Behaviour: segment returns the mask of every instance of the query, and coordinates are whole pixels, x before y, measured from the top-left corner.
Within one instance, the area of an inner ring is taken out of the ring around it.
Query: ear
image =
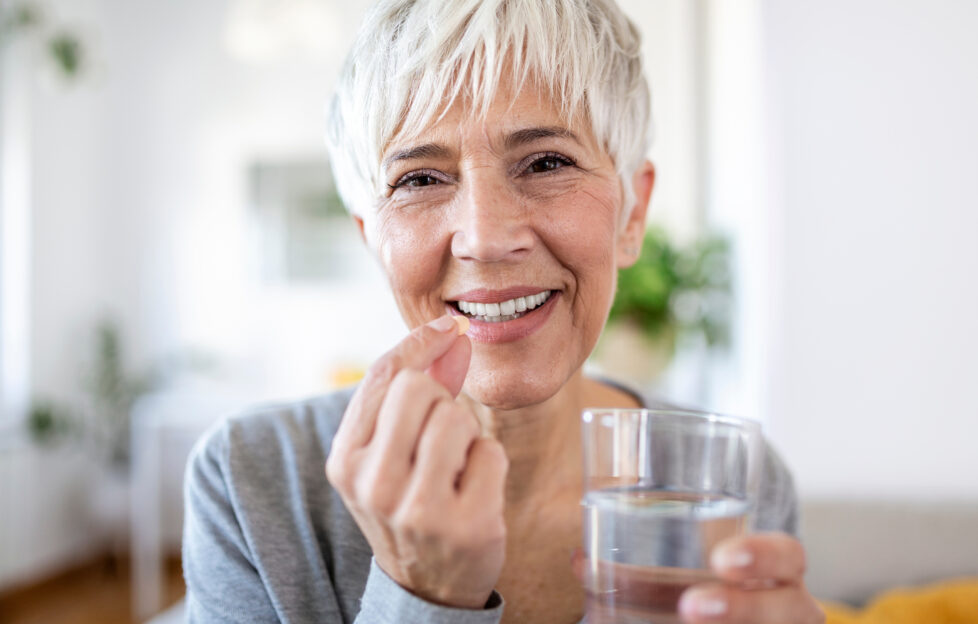
[[[364,225],[364,221],[362,217],[355,215],[352,217],[356,224],[362,239],[365,244],[367,244],[367,241],[365,233]]]
[[[632,182],[635,200],[628,218],[618,236],[616,258],[618,268],[627,268],[635,263],[640,254],[646,229],[646,216],[655,180],[655,169],[652,163],[646,159],[639,167],[633,177]]]

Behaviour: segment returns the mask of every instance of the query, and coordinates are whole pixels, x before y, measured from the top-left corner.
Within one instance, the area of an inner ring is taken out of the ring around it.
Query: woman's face
[[[457,105],[419,136],[398,136],[384,152],[382,168],[388,194],[361,224],[368,244],[377,252],[402,315],[411,328],[447,313],[468,315],[471,321],[472,360],[463,391],[480,403],[503,410],[539,403],[554,395],[580,367],[597,342],[612,302],[617,268],[635,260],[622,246],[638,247],[644,227],[644,201],[632,214],[626,227],[620,227],[623,193],[611,158],[595,140],[586,122],[566,123],[548,98],[529,88],[514,99],[503,89],[484,119],[472,115],[465,105]]]

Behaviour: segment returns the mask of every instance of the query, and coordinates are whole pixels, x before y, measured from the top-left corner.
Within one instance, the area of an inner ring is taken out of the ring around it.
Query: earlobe
[[[356,224],[362,240],[367,245],[367,241],[365,233],[364,222],[362,217],[355,215],[352,218]]]
[[[629,214],[628,219],[619,237],[618,258],[618,268],[625,268],[634,264],[640,254],[646,228],[646,217],[651,196],[655,181],[655,170],[654,165],[646,159],[635,173],[632,179],[635,202]]]

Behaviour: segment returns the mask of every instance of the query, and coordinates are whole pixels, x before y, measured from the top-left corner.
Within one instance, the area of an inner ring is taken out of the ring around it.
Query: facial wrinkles
[[[444,210],[463,201],[461,188],[476,183],[482,186],[497,186],[495,199],[511,203],[505,210],[518,211],[519,220],[530,224],[536,238],[549,237],[543,245],[575,247],[575,241],[561,242],[561,230],[567,219],[583,219],[605,226],[607,211],[614,213],[620,183],[609,156],[597,149],[589,127],[573,127],[583,145],[568,139],[539,140],[539,151],[556,151],[572,157],[579,165],[541,182],[513,176],[510,169],[517,158],[527,156],[538,148],[533,142],[506,154],[501,147],[508,132],[524,127],[553,125],[554,120],[542,121],[525,101],[520,106],[513,102],[507,106],[506,127],[493,131],[491,123],[473,123],[457,110],[450,113],[435,127],[424,133],[423,143],[436,143],[447,147],[452,156],[429,163],[422,160],[395,165],[389,180],[414,169],[432,168],[454,177],[455,182],[430,188],[422,193],[395,193],[381,210],[387,214],[378,226],[384,233],[378,238],[395,242],[381,249],[382,258],[392,276],[404,268],[396,266],[395,254],[403,260],[405,247],[420,249],[432,246],[431,236],[457,227],[458,219],[434,217],[432,213],[444,215],[451,210]],[[582,242],[578,231],[577,247],[593,250],[596,241],[602,249],[599,262],[613,267],[614,233],[598,228],[582,228],[589,239]],[[425,230],[426,236],[401,235],[396,225],[402,218],[421,219],[422,228],[415,223],[402,229],[414,231]],[[588,212],[604,213],[604,217],[572,210],[567,214],[567,204],[588,204]],[[575,258],[575,249],[569,249],[555,265],[563,268]],[[599,184],[597,193],[587,178],[608,178],[607,184]],[[410,149],[412,141],[403,141],[389,151]],[[455,273],[455,263],[449,263],[448,275]],[[497,196],[501,189],[507,189],[508,197]],[[436,210],[429,210],[433,203],[443,203]],[[528,267],[546,266],[533,261]],[[406,208],[411,215],[396,214]],[[594,262],[597,254],[593,254],[587,261]],[[573,289],[578,294],[582,289],[578,286]],[[550,268],[540,271],[550,274]],[[577,323],[585,322],[575,317]]]
[[[601,290],[603,281],[598,273],[595,280],[590,278],[591,273],[586,271],[576,271],[581,280],[572,294],[574,301],[574,305],[584,313],[573,316],[573,324],[579,329],[586,329],[585,324],[591,317],[591,307],[600,303],[603,307],[614,292],[614,281],[616,270],[614,262],[617,232],[614,227],[617,217],[617,208],[619,197],[616,185],[581,185],[579,195],[573,198],[576,204],[587,206],[587,210],[574,214],[575,218],[587,219],[587,226],[577,228],[585,238],[573,241],[573,246],[578,249],[595,250],[594,254],[583,258],[572,249],[562,250],[569,245],[560,237],[561,224],[556,224],[557,229],[552,238],[552,244],[563,252],[564,257],[573,258],[578,265],[586,264],[605,272],[612,286],[598,303],[589,299],[584,294]],[[599,193],[599,189],[608,191]]]

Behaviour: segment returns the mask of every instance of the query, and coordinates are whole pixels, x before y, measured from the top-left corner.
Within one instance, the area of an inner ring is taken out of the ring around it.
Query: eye
[[[540,155],[534,155],[529,158],[529,164],[525,167],[524,172],[533,174],[542,173],[547,173],[568,166],[574,166],[574,161],[562,155],[555,153],[548,153]]]
[[[389,184],[388,186],[391,190],[395,190],[404,187],[416,188],[430,186],[443,183],[443,180],[436,176],[436,172],[429,170],[412,171],[404,175],[396,181],[393,185]]]

